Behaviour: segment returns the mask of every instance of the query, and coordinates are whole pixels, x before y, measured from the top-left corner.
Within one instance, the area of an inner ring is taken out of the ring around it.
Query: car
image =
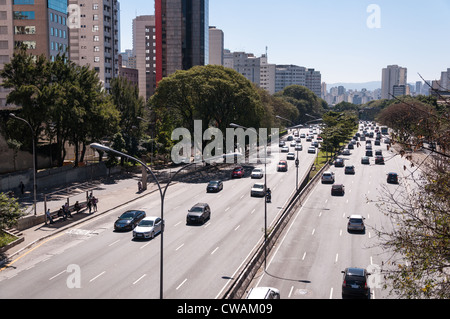
[[[137,226],[133,229],[133,238],[136,239],[153,239],[157,234],[161,232],[163,227],[163,223],[160,217],[145,217],[145,218],[141,220]]]
[[[289,153],[289,147],[285,146],[281,147],[281,152],[287,153],[288,151]]]
[[[354,149],[354,144],[350,143],[349,143],[347,147],[349,150],[352,149]]]
[[[355,166],[353,165],[346,165],[344,171],[345,174],[355,174]]]
[[[375,156],[382,156],[383,154],[382,155],[382,150],[375,150]]]
[[[251,177],[252,179],[261,178],[264,176],[264,170],[261,168],[255,168],[251,173]]]
[[[368,156],[363,156],[361,159],[361,164],[370,164],[370,160]]]
[[[331,194],[332,196],[337,195],[341,195],[342,197],[345,193],[345,186],[342,184],[333,184],[331,190]]]
[[[266,188],[264,183],[256,183],[252,186],[251,191],[251,196],[254,197],[264,197],[266,193]]]
[[[186,219],[186,224],[203,224],[208,220],[209,220],[211,216],[211,212],[210,207],[207,203],[197,203],[190,209],[189,210]]]
[[[295,153],[290,152],[290,153],[287,154],[287,160],[295,160]]]
[[[393,172],[389,172],[387,175],[387,183],[396,184],[398,184],[398,174]]]
[[[373,151],[371,150],[366,150],[366,156],[371,157],[373,156]]]
[[[244,175],[244,168],[242,167],[235,167],[232,172],[231,175],[232,178],[242,178]]]
[[[291,135],[290,135],[287,137],[287,141],[291,141],[295,138]]]
[[[279,142],[279,147],[281,147],[285,146],[285,141],[281,140]]]
[[[316,153],[316,148],[312,146],[310,147],[308,147],[308,153],[316,154],[314,153]]]
[[[280,293],[278,289],[270,287],[253,287],[255,288],[251,288],[246,298],[249,299],[280,299]]]
[[[300,138],[305,138],[306,137],[305,133],[301,133],[300,136]]]
[[[220,180],[214,180],[209,182],[206,188],[206,190],[208,193],[213,192],[218,192],[222,190],[223,188],[223,182]]]
[[[285,172],[288,171],[288,166],[287,161],[283,160],[280,160],[277,166],[277,171],[281,171]]]
[[[351,153],[349,149],[347,148],[345,148],[342,153],[344,155],[351,155]]]
[[[358,297],[369,298],[370,296],[370,289],[368,285],[368,277],[370,274],[365,269],[361,268],[351,267],[352,268],[347,268],[343,271],[340,272],[343,273],[342,292],[342,298],[354,297]]]
[[[352,215],[348,217],[347,231],[348,229],[349,233],[351,231],[360,231],[364,232],[365,230],[364,220],[365,218],[360,215]]]
[[[341,158],[336,158],[335,163],[334,161],[334,166],[337,167],[344,167],[344,160]]]
[[[303,147],[302,149],[302,144],[296,144],[295,149],[295,151],[302,151]]]
[[[290,147],[295,147],[297,143],[296,141],[292,141],[290,144]]]
[[[333,172],[329,171],[325,171],[322,175],[321,182],[324,183],[334,183],[335,181],[335,176]]]
[[[117,231],[131,230],[135,228],[139,223],[142,219],[146,217],[146,212],[141,210],[127,210],[129,211],[125,211],[122,215],[118,217],[114,224],[114,230]]]
[[[375,157],[375,164],[384,164],[384,160],[383,156],[378,155],[378,156]]]
[[[311,146],[313,146],[317,148],[319,147],[319,145],[318,141],[313,141],[311,144]]]

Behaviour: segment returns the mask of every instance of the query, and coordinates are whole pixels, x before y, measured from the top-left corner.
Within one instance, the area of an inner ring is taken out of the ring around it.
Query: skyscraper
[[[390,65],[382,70],[382,86],[381,99],[392,99],[394,95],[394,85],[396,88],[396,95],[399,94],[400,86],[407,86],[407,69],[396,65]]]
[[[116,0],[101,0],[89,2],[82,0],[68,0],[69,10],[70,55],[70,59],[75,63],[81,66],[88,65],[97,71],[105,89],[110,89],[110,80],[118,76],[119,32],[119,2]]]
[[[138,69],[139,87],[139,93],[146,101],[154,93],[156,86],[156,44],[155,35],[156,31],[155,26],[155,16],[151,15],[147,15],[143,16],[139,16],[133,19],[133,53],[136,63],[136,68]]]
[[[209,64],[214,65],[223,65],[224,63],[224,35],[223,31],[213,26],[212,25],[209,29]]]
[[[173,73],[178,70],[187,70],[196,65],[204,65],[208,64],[209,50],[209,0],[155,0],[156,42],[156,81],[158,82],[163,78]]]

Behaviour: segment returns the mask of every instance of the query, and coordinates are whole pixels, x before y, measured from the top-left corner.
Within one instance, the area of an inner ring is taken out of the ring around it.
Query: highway
[[[119,215],[129,209],[144,209],[148,216],[160,216],[160,194],[156,192],[48,239],[32,248],[10,267],[0,272],[0,298],[85,298],[89,299],[100,298],[147,298],[156,299],[160,297],[160,236],[148,241],[133,241],[131,232],[115,232],[113,225]],[[263,236],[264,224],[264,198],[249,197],[252,184],[261,181],[249,178],[252,167],[246,167],[246,176],[241,179],[229,179],[233,166],[228,166],[209,179],[224,179],[224,189],[218,193],[206,193],[207,180],[187,183],[180,182],[170,186],[165,199],[164,266],[163,297],[170,299],[216,299],[236,275],[237,271]],[[289,171],[267,174],[268,184],[272,191],[272,203],[268,204],[267,219],[269,225],[273,222],[295,190],[296,171],[294,161],[289,160]],[[198,202],[207,202],[211,208],[211,219],[203,225],[194,226],[186,225],[186,215],[189,208]],[[300,153],[299,181],[301,181],[315,159],[315,155],[306,153],[310,143],[302,139],[303,149]],[[283,160],[287,153],[280,153]]]
[[[336,184],[344,184],[346,193],[342,196],[331,196],[331,184],[318,183],[293,218],[268,260],[266,271],[261,270],[250,287],[273,287],[279,290],[282,299],[341,299],[342,271],[347,267],[365,268],[373,274],[369,278],[370,298],[375,299],[389,298],[387,291],[382,289],[383,277],[380,273],[380,265],[391,256],[376,246],[379,242],[374,230],[383,228],[392,229],[389,218],[380,212],[376,204],[380,198],[380,191],[385,188],[392,193],[405,194],[405,179],[400,178],[400,185],[387,184],[386,177],[388,172],[397,172],[401,178],[403,174],[403,165],[408,165],[404,159],[387,150],[387,146],[382,142],[380,146],[373,146],[374,150],[381,149],[385,160],[385,165],[374,164],[374,157],[370,157],[370,165],[361,164],[361,157],[365,155],[365,142],[361,141],[361,146],[357,147],[347,156],[341,155],[345,165],[355,165],[355,175],[344,174],[344,167],[330,166],[329,171],[335,172]],[[347,217],[356,213],[365,217],[366,232],[360,233],[347,231]]]

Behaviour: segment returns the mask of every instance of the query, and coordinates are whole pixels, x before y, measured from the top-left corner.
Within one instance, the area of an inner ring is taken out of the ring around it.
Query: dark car
[[[186,219],[186,223],[189,224],[202,224],[206,222],[206,220],[210,219],[211,215],[211,211],[209,205],[205,203],[198,203],[192,207],[188,212]]]
[[[340,271],[343,273],[342,292],[342,298],[353,298],[357,297],[368,298],[370,297],[370,289],[368,286],[368,277],[370,274],[365,269],[359,268],[347,268],[343,271]]]
[[[242,167],[236,167],[232,172],[231,177],[234,178],[242,178],[244,175],[244,168]]]
[[[361,159],[361,164],[370,164],[370,161],[368,156],[363,156]]]
[[[277,171],[279,171],[286,172],[288,169],[288,165],[286,161],[284,160],[280,160],[277,166]]]
[[[344,167],[344,160],[340,158],[337,158],[334,163],[335,167]]]
[[[393,172],[391,172],[387,174],[387,183],[398,184],[398,174]]]
[[[345,186],[342,184],[333,184],[331,190],[331,195],[339,195],[343,196],[345,193]]]
[[[377,155],[375,158],[375,164],[384,164],[384,160],[383,156]]]
[[[345,174],[355,174],[355,166],[353,165],[346,165],[345,168]]]
[[[223,188],[223,182],[219,180],[214,180],[216,181],[210,181],[207,186],[206,189],[207,192],[218,192],[222,190]]]
[[[366,150],[366,156],[368,157],[372,157],[373,155],[373,151],[371,150]]]
[[[114,228],[116,231],[127,230],[131,230],[135,228],[139,223],[142,219],[146,217],[146,213],[144,211],[138,210],[131,210],[125,212],[120,216],[119,217],[114,224]]]

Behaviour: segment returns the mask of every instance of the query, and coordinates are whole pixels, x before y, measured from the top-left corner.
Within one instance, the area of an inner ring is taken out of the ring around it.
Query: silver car
[[[327,171],[323,173],[321,181],[323,182],[321,183],[334,183],[335,181],[335,177],[333,172]]]
[[[348,220],[347,230],[350,231],[359,231],[364,232],[365,230],[364,220],[365,218],[360,215],[352,215],[348,217],[349,221]]]
[[[255,183],[251,189],[251,196],[254,197],[261,197],[265,196],[266,192],[266,188],[264,183]]]
[[[141,220],[137,226],[133,229],[133,238],[136,239],[153,239],[156,235],[162,231],[163,223],[160,217],[145,217],[145,218]]]

